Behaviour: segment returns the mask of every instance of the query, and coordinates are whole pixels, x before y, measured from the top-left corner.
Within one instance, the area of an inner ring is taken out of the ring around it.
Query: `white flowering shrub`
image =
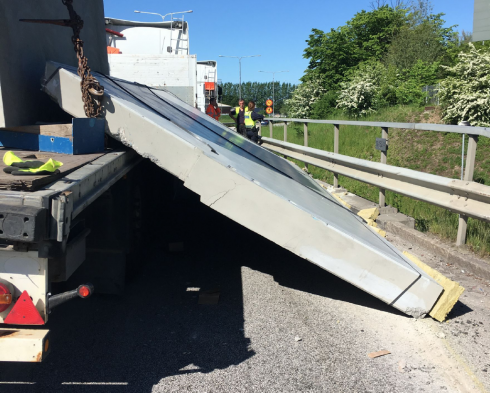
[[[337,102],[337,107],[348,113],[350,115],[356,117],[361,117],[376,111],[380,97],[381,87],[380,87],[384,72],[384,67],[380,64],[365,64],[353,73],[349,81],[341,83],[341,90]]]
[[[441,101],[445,107],[443,113],[443,119],[447,122],[456,124],[463,120],[469,121],[471,125],[489,127],[490,125],[490,53],[485,53],[480,50],[476,50],[474,46],[470,43],[471,48],[469,53],[462,52],[458,55],[459,61],[454,67],[448,67],[442,66],[449,72],[449,76],[441,82],[441,88],[439,92],[439,96]]]
[[[326,92],[321,79],[316,79],[301,83],[294,91],[291,98],[285,101],[288,112],[288,117],[305,119],[309,117],[313,104],[319,100]]]

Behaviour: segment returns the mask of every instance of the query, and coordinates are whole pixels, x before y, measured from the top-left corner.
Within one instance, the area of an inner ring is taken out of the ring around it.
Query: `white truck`
[[[218,97],[217,61],[198,61],[196,55],[190,54],[189,37],[189,24],[181,18],[164,22],[144,22],[130,21],[105,17],[110,75],[126,80],[169,91],[188,104],[199,109],[204,113],[209,101],[209,97]]]

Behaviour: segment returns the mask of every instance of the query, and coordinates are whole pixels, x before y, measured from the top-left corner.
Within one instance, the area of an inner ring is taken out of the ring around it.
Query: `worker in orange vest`
[[[219,108],[215,98],[211,98],[210,101],[210,103],[206,110],[206,114],[211,117],[218,121],[220,117],[221,113],[221,111]]]

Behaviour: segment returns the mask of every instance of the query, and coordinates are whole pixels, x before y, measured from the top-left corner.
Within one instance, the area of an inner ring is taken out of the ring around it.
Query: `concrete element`
[[[347,203],[352,206],[352,211],[357,214],[358,213],[363,210],[377,208],[377,204],[374,203],[358,196],[351,193],[345,192],[347,193],[341,193],[340,196]]]
[[[426,249],[432,253],[443,258],[449,263],[456,265],[465,270],[465,272],[470,273],[490,281],[490,263],[482,259],[477,258],[473,253],[466,252],[450,244],[445,243],[437,239],[431,238],[424,234],[416,230],[397,222],[388,222],[386,226],[386,230]]]
[[[20,252],[14,251],[13,246],[0,249],[0,278],[1,282],[7,285],[14,298],[12,299],[17,299],[25,289],[31,298],[36,308],[46,323],[47,321],[46,304],[46,300],[48,284],[48,277],[47,273],[48,265],[48,258],[39,258],[37,251],[32,251]],[[14,300],[6,311],[0,312],[0,324],[6,318],[15,304]]]
[[[379,209],[380,215],[387,214],[394,214],[398,213],[398,209],[390,206],[386,206],[384,207],[379,207]]]
[[[285,156],[297,159],[309,164],[382,188],[419,200],[443,207],[453,212],[460,213],[484,221],[490,222],[490,187],[478,183],[447,178],[425,173],[355,158],[267,138],[263,138],[263,147]]]
[[[449,279],[434,269],[428,266],[415,256],[405,251],[404,254],[432,277],[444,288],[444,292],[438,300],[429,314],[433,318],[441,322],[445,320],[448,313],[451,311],[465,289],[456,282]]]
[[[416,228],[415,227],[415,222],[414,218],[405,215],[400,213],[397,213],[393,214],[383,214],[378,217],[376,221],[377,221],[378,225],[381,229],[383,229],[387,230],[387,223],[392,222],[397,222],[402,224],[412,229]]]
[[[46,357],[50,347],[49,338],[49,330],[14,329],[0,329],[0,361],[19,362],[41,362]]]
[[[104,106],[112,108],[106,112],[107,133],[132,148],[184,182],[184,186],[199,195],[202,203],[286,249],[351,283],[405,313],[417,317],[425,315],[430,310],[442,291],[442,287],[363,223],[361,219],[343,207],[311,178],[285,160],[229,130],[224,126],[165,92],[144,88],[128,82],[113,82],[97,74],[105,89]],[[70,115],[84,117],[76,90],[80,80],[74,69],[63,66],[46,86],[46,90]],[[47,70],[48,74],[61,65],[48,63]]]
[[[57,121],[67,117],[39,88],[39,84],[44,74],[44,66],[47,59],[75,66],[78,64],[71,37],[73,33],[71,28],[42,24],[19,22],[19,19],[68,19],[68,11],[61,1],[22,0],[24,1],[0,1],[0,55],[3,60],[0,63],[0,89],[1,95],[0,104],[0,127],[26,125],[33,124],[37,121]],[[84,27],[79,35],[84,42],[84,52],[93,71],[99,71],[107,74],[109,70],[107,58],[103,4],[103,0],[85,0],[81,2],[74,2],[74,8],[84,21]]]

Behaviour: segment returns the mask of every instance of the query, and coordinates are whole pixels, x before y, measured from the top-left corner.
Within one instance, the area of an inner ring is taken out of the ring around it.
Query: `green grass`
[[[452,178],[461,178],[461,152],[462,136],[457,134],[423,131],[389,129],[389,148],[387,156],[388,164]],[[428,232],[453,241],[457,238],[458,215],[438,207],[387,191],[386,196],[386,203],[397,208],[402,213],[415,218],[417,230]],[[381,136],[381,130],[377,127],[351,126],[340,126],[339,143],[339,153],[349,156],[379,162],[381,153],[375,149],[375,139]],[[437,112],[429,116],[419,108],[405,107],[386,108],[362,120],[367,121],[414,122],[441,122]],[[488,256],[490,252],[490,224],[469,218],[468,222],[467,245],[481,256]],[[333,151],[334,137],[333,125],[308,124],[308,146],[328,151]],[[480,137],[477,150],[474,180],[483,184],[490,185],[490,142],[488,138]],[[339,175],[339,184],[350,192],[378,203],[379,188]],[[287,142],[304,145],[303,124],[288,125]],[[309,169],[315,178],[333,184],[333,173],[309,165]],[[273,138],[284,140],[283,126],[273,126]],[[269,137],[269,126],[262,126],[262,135]],[[340,114],[329,119],[344,120],[352,120]],[[302,167],[305,163],[292,160]]]
[[[220,115],[219,121],[223,123],[228,123],[235,122],[234,119],[233,119],[228,115],[222,115],[221,117]]]

